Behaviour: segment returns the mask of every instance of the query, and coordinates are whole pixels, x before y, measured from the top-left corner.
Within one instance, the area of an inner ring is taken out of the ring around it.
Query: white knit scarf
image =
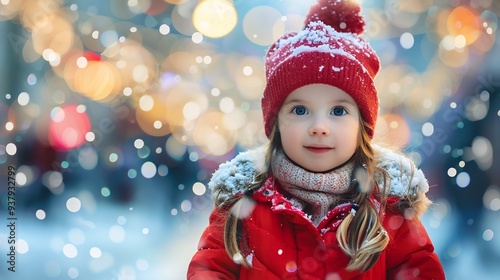
[[[351,161],[327,173],[316,173],[308,171],[298,166],[292,162],[282,153],[277,153],[272,162],[272,171],[275,177],[279,182],[284,191],[294,197],[288,199],[299,209],[304,210],[308,204],[311,210],[309,214],[311,215],[311,220],[316,227],[321,221],[338,200],[339,195],[347,191],[351,182],[351,176],[354,165],[355,164]]]

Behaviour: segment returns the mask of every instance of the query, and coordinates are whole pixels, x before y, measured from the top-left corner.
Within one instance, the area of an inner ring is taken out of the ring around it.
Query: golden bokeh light
[[[244,98],[248,100],[259,100],[262,95],[265,85],[265,77],[264,68],[261,59],[255,57],[247,56],[240,59],[234,73],[233,73],[236,84],[238,88],[238,93]]]
[[[401,0],[403,1],[393,2],[392,2],[388,4],[397,5],[396,11],[397,10],[403,10],[408,12],[419,13],[427,12],[434,4],[434,0],[422,0],[418,1],[406,0]]]
[[[175,52],[170,54],[167,58],[162,64],[163,69],[167,71],[171,71],[180,74],[195,74],[198,70],[199,66],[196,62],[196,53],[190,52],[185,52],[179,51],[181,52]]]
[[[472,9],[468,7],[464,6],[459,6],[451,11],[448,17],[447,21],[447,25],[448,31],[451,35],[456,36],[461,35],[465,37],[465,44],[469,45],[475,42],[479,38],[481,31],[481,23],[480,16]]]
[[[73,89],[76,91],[93,100],[103,102],[108,101],[113,97],[109,95],[118,93],[120,88],[122,87],[120,74],[111,63],[104,61],[88,61],[86,67],[82,68],[77,67],[74,76],[74,80]]]
[[[198,116],[207,110],[209,104],[206,93],[203,92],[199,86],[193,83],[180,83],[175,85],[166,92],[162,94],[161,98],[166,107],[166,109],[164,113],[173,130],[174,130],[174,127],[183,127],[186,120],[184,113],[185,108],[187,104],[196,107],[198,112]]]
[[[159,76],[159,67],[156,58],[152,55],[150,51],[140,44],[132,40],[125,40],[124,42],[115,44],[107,48],[101,55],[107,59],[120,74],[121,78],[121,90],[126,87],[133,88],[139,87],[145,89],[149,88],[156,83]]]
[[[434,61],[436,62],[430,64],[428,68],[425,72],[421,74],[422,85],[426,87],[428,92],[432,92],[436,96],[442,96],[443,99],[450,96],[457,91],[460,85],[459,79],[456,73],[452,72],[446,72],[450,69],[444,65],[440,64],[439,61]],[[439,101],[436,105],[439,107]]]
[[[71,88],[75,88],[75,76],[79,68],[80,68],[77,62],[83,58],[84,58],[84,53],[85,52],[73,49],[64,58],[62,62],[58,67],[54,67],[55,73],[59,76],[63,77],[66,82]]]
[[[33,46],[35,51],[39,54],[43,54],[45,50],[49,49],[61,56],[62,56],[72,48],[75,37],[72,24],[65,18],[58,15],[54,15],[33,28],[32,33]]]
[[[59,65],[52,65],[53,70],[56,75],[62,78],[65,78],[65,74],[66,68],[68,68],[72,66],[75,67],[77,66],[77,62],[78,58],[84,57],[83,46],[82,48],[81,42],[78,37],[75,37],[75,40],[73,44],[73,48],[67,51],[65,55],[61,56]],[[69,77],[73,78],[74,76],[74,69],[71,74],[69,73]]]
[[[192,18],[194,26],[199,32],[208,37],[215,38],[219,38],[225,36],[233,30],[237,23],[238,18],[237,13],[232,3],[227,0],[203,0],[198,3],[193,12]]]
[[[226,129],[224,123],[224,113],[212,111],[208,112],[198,119],[192,133],[196,145],[204,152],[208,154],[218,156],[226,154],[236,145],[237,133],[233,131]]]
[[[438,56],[442,63],[450,67],[455,68],[459,68],[465,66],[469,58],[469,52],[468,48],[457,49],[453,49],[449,50],[442,47],[438,49]]]
[[[136,119],[139,126],[144,132],[152,136],[162,136],[166,135],[170,133],[170,127],[165,113],[167,109],[166,105],[162,102],[154,95],[149,95],[152,100],[152,107],[146,111],[141,109],[139,105],[136,109]]]
[[[439,92],[434,88],[433,88],[428,85],[415,85],[409,94],[408,98],[405,101],[405,108],[409,116],[414,119],[419,120],[425,120],[431,117],[437,110],[440,106],[443,99],[443,92]]]
[[[374,140],[377,142],[383,142],[384,144],[396,147],[401,148],[405,147],[409,142],[410,138],[410,129],[408,124],[404,117],[400,115],[396,114],[385,114],[378,117],[375,131]]]
[[[146,112],[151,111],[154,106],[155,102],[152,96],[147,94],[145,94],[139,98],[139,109]]]
[[[240,129],[245,126],[245,125],[248,121],[247,116],[241,109],[237,108],[228,113],[225,113],[223,117],[223,123],[225,128],[230,131],[236,131]]]
[[[23,4],[20,11],[20,20],[24,27],[31,31],[41,26],[45,25],[48,20],[59,12],[62,1],[60,0],[46,0],[42,1],[36,0],[27,0],[23,1],[14,1],[17,2],[22,2]]]
[[[419,82],[420,78],[415,69],[408,65],[403,64],[399,65],[395,64],[382,68],[375,81],[377,89],[379,94],[380,104],[381,107],[389,110],[398,106],[407,98],[410,92]]]

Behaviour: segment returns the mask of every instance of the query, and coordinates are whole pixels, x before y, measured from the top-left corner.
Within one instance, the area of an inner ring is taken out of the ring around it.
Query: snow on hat
[[[354,0],[318,0],[317,4],[311,7],[305,21],[305,28],[298,32],[290,32],[285,34],[270,47],[265,57],[266,75],[266,86],[261,101],[266,136],[270,136],[279,110],[286,97],[293,91],[303,86],[311,84],[326,84],[340,88],[351,96],[355,101],[365,122],[371,126],[367,133],[373,137],[378,111],[378,96],[373,80],[380,68],[380,62],[375,52],[365,40],[359,36],[363,32],[365,23],[360,13],[360,5]]]

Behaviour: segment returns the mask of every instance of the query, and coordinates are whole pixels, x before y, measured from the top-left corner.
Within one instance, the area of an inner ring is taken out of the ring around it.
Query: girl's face
[[[294,162],[303,168],[313,172],[324,172],[337,167],[349,160],[354,153],[358,145],[359,121],[359,110],[351,96],[339,88],[324,84],[312,84],[300,88],[292,92],[285,100],[278,114],[278,127],[280,134],[282,146],[286,155]]]

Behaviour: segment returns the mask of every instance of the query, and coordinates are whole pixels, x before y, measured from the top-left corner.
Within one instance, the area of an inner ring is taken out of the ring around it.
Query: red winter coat
[[[431,241],[417,216],[409,221],[401,213],[385,212],[383,225],[390,237],[389,243],[374,266],[365,273],[345,271],[350,258],[339,248],[336,236],[336,229],[344,217],[351,212],[351,204],[340,205],[331,210],[323,221],[316,228],[301,210],[293,207],[289,201],[285,199],[271,178],[251,197],[257,202],[250,216],[242,222],[242,232],[251,252],[244,257],[252,264],[250,268],[237,264],[228,256],[224,248],[223,231],[226,213],[218,207],[211,213],[209,225],[203,233],[198,246],[198,251],[193,257],[188,269],[188,279],[254,279],[258,280],[297,279],[431,279],[439,280],[445,279],[444,273]],[[227,192],[227,197],[241,192],[235,184],[245,179],[238,172],[245,174],[253,174],[246,164],[252,162],[252,156],[245,154],[218,169],[230,168],[231,173],[215,174],[211,181],[216,185],[224,180],[225,187],[222,191]],[[215,194],[220,194],[221,189],[212,188]]]

